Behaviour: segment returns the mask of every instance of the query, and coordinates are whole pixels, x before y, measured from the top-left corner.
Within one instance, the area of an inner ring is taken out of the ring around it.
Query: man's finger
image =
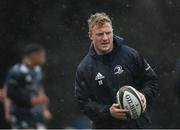
[[[143,103],[142,105],[143,109],[143,113],[145,111],[146,107],[146,103]]]
[[[146,105],[146,100],[145,96],[141,93],[139,92],[141,99],[142,106],[143,108],[143,113],[145,111],[147,104]]]
[[[119,104],[113,104],[113,107],[119,108],[120,107]]]
[[[114,108],[114,111],[118,113],[127,113],[129,111],[125,109],[120,109]]]

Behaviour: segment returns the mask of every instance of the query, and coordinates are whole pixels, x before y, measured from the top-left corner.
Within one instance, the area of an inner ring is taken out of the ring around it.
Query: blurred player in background
[[[24,48],[22,58],[22,62],[14,65],[9,71],[5,82],[5,94],[6,92],[5,99],[5,111],[6,119],[10,121],[12,128],[17,129],[31,129],[44,128],[45,130],[44,119],[49,119],[51,118],[51,114],[49,110],[48,109],[49,100],[44,91],[42,82],[43,76],[41,68],[41,65],[44,65],[46,61],[46,53],[44,49],[39,45],[35,44],[32,44],[28,45]]]
[[[158,92],[158,86],[157,77],[154,71],[143,57],[135,49],[131,48],[124,44],[123,38],[113,35],[112,20],[104,13],[96,13],[90,17],[88,21],[89,27],[89,37],[92,42],[89,52],[84,59],[83,59],[78,67],[75,80],[75,91],[76,97],[81,109],[93,122],[94,127],[97,128],[147,128],[151,125],[151,121],[146,110],[148,105],[149,107],[152,100]],[[136,120],[129,120],[127,117],[128,110],[120,108],[116,101],[116,94],[119,88],[124,85],[129,85],[134,87],[138,90],[140,95],[143,108],[143,112],[140,118]]]

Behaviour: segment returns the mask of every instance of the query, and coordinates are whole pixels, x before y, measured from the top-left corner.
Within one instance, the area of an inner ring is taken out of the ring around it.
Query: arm
[[[109,111],[109,107],[110,109],[111,105],[103,105],[96,103],[98,102],[93,101],[91,97],[90,96],[91,91],[89,91],[88,86],[85,80],[82,76],[82,73],[78,72],[80,71],[77,71],[75,79],[75,96],[80,107],[80,108],[83,112],[85,114],[93,121],[107,120],[107,119],[111,118],[110,112]]]
[[[157,94],[159,90],[158,87],[158,79],[156,73],[154,71],[147,62],[142,56],[140,56],[138,57],[139,69],[139,78],[141,86],[142,87],[140,91],[145,97],[147,101],[147,105],[149,105],[152,101],[153,99]]]
[[[6,85],[3,90],[4,92],[3,91],[4,95],[4,107],[5,115],[5,119],[8,121],[10,121],[10,101],[7,96],[7,90]]]
[[[46,96],[45,91],[43,87],[44,86],[41,86],[38,92],[39,95]]]
[[[38,92],[38,96],[36,97],[45,97],[47,99],[48,103],[42,104],[46,110],[47,108],[48,110],[48,106],[49,100],[45,93],[45,91],[43,87],[40,87],[39,91]]]
[[[52,117],[52,115],[50,111],[49,112],[48,104],[44,104],[46,105],[43,105],[43,114],[45,119],[50,120]],[[45,91],[43,87],[40,87],[39,92],[39,96],[46,96]]]

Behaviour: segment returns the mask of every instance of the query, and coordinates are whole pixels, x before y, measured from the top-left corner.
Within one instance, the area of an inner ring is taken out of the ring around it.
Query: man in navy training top
[[[89,52],[81,62],[77,69],[75,80],[75,95],[78,103],[82,112],[88,116],[92,120],[94,128],[114,128],[112,129],[121,128],[148,128],[151,123],[150,117],[148,116],[147,109],[151,104],[152,99],[154,98],[158,91],[158,87],[157,77],[154,71],[143,57],[135,50],[131,48],[124,44],[123,38],[113,35],[112,21],[107,14],[103,13],[96,13],[90,17],[88,21],[89,27],[89,37],[92,42]],[[127,117],[128,110],[120,108],[116,101],[116,94],[120,87],[125,85],[129,85],[137,89],[140,95],[143,108],[143,114],[136,120],[129,120]]]

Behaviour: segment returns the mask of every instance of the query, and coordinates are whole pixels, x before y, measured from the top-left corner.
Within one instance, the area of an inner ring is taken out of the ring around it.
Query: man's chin
[[[101,52],[104,54],[106,54],[112,51],[110,48],[103,48],[102,50],[101,48]]]

